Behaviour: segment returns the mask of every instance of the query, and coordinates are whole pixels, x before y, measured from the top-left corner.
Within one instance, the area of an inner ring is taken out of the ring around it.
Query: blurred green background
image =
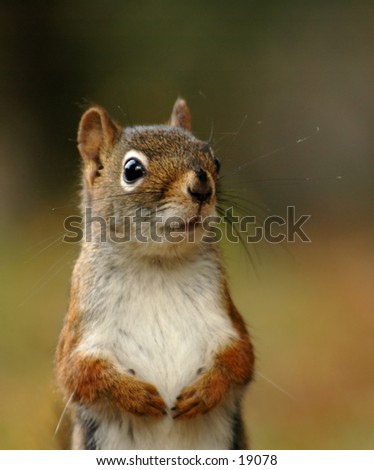
[[[313,215],[304,228],[313,242],[251,247],[252,262],[241,247],[224,244],[234,299],[249,324],[257,354],[257,377],[246,398],[245,419],[253,449],[372,449],[374,445],[374,320],[373,297],[374,265],[373,237],[374,115],[374,6],[372,1],[196,1],[52,1],[3,1],[0,5],[0,154],[1,286],[0,309],[0,449],[51,449],[66,446],[66,421],[57,436],[53,436],[63,405],[54,382],[54,351],[68,301],[69,279],[78,248],[61,243],[64,217],[77,213],[80,162],[75,143],[77,121],[88,102],[100,103],[123,125],[166,122],[177,95],[187,98],[193,114],[195,134],[207,140],[212,131],[217,155],[222,159],[225,187],[244,198],[250,214],[251,202],[269,208],[275,214],[284,215],[288,205],[295,205],[297,214]],[[259,158],[236,172],[238,166]]]

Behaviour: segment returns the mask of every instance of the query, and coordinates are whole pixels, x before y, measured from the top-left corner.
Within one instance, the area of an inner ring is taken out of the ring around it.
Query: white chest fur
[[[130,259],[119,266],[112,263],[110,259],[100,260],[100,269],[91,268],[89,281],[85,285],[85,294],[81,301],[81,307],[85,313],[86,323],[80,348],[81,352],[112,358],[124,372],[133,369],[137,377],[155,385],[168,407],[172,407],[181,390],[197,378],[198,372],[211,366],[215,352],[237,335],[221,303],[219,277],[216,261],[208,258],[198,258],[195,262],[177,264],[173,269],[154,265],[134,263]],[[106,423],[106,430],[101,437],[101,447],[135,448],[225,448],[228,444],[230,429],[230,406],[227,402],[207,415],[185,423],[178,423],[169,416],[160,419],[148,418],[143,419],[126,415],[120,424]],[[132,444],[119,429],[127,426],[131,426]]]

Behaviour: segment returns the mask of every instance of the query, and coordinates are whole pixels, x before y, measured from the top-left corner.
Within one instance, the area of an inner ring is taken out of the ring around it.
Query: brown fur
[[[85,405],[92,405],[102,400],[107,402],[122,410],[138,415],[148,415],[157,416],[165,414],[165,404],[157,391],[153,385],[141,381],[128,375],[121,374],[113,364],[107,360],[82,357],[78,354],[74,354],[68,361],[67,365],[69,372],[65,377],[64,387],[68,392],[73,393],[73,400]]]
[[[56,354],[56,360],[58,376],[58,381],[64,390],[63,385],[65,381],[65,377],[69,374],[67,363],[68,360],[71,355],[74,348],[79,342],[81,335],[81,324],[82,320],[77,307],[77,287],[73,286],[71,290],[70,299],[70,304],[68,313],[66,316],[63,328],[61,332]]]

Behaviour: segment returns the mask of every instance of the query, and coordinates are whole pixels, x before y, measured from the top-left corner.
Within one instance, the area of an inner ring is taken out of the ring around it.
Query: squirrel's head
[[[191,134],[191,114],[184,99],[177,99],[168,125],[140,126],[123,129],[109,117],[106,111],[98,106],[87,110],[81,118],[78,135],[78,148],[83,160],[83,208],[88,208],[96,223],[99,217],[105,220],[107,236],[109,231],[115,241],[128,241],[125,236],[131,234],[131,241],[143,243],[145,250],[169,247],[173,250],[175,243],[180,244],[186,241],[192,243],[201,242],[203,222],[206,218],[215,215],[216,193],[218,181],[219,163],[208,143],[199,140]]]

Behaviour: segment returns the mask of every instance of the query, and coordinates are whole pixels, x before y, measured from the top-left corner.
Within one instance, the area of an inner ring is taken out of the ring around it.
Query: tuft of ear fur
[[[192,127],[192,119],[190,111],[187,104],[185,100],[179,97],[174,104],[170,121],[170,125],[174,127],[179,127],[189,131],[191,131]]]
[[[88,184],[92,187],[94,181],[100,174],[100,170],[104,167],[106,154],[112,147],[121,134],[122,130],[120,126],[112,120],[104,109],[100,107],[92,107],[84,113],[80,121],[78,133],[78,148],[84,163],[84,171]]]

